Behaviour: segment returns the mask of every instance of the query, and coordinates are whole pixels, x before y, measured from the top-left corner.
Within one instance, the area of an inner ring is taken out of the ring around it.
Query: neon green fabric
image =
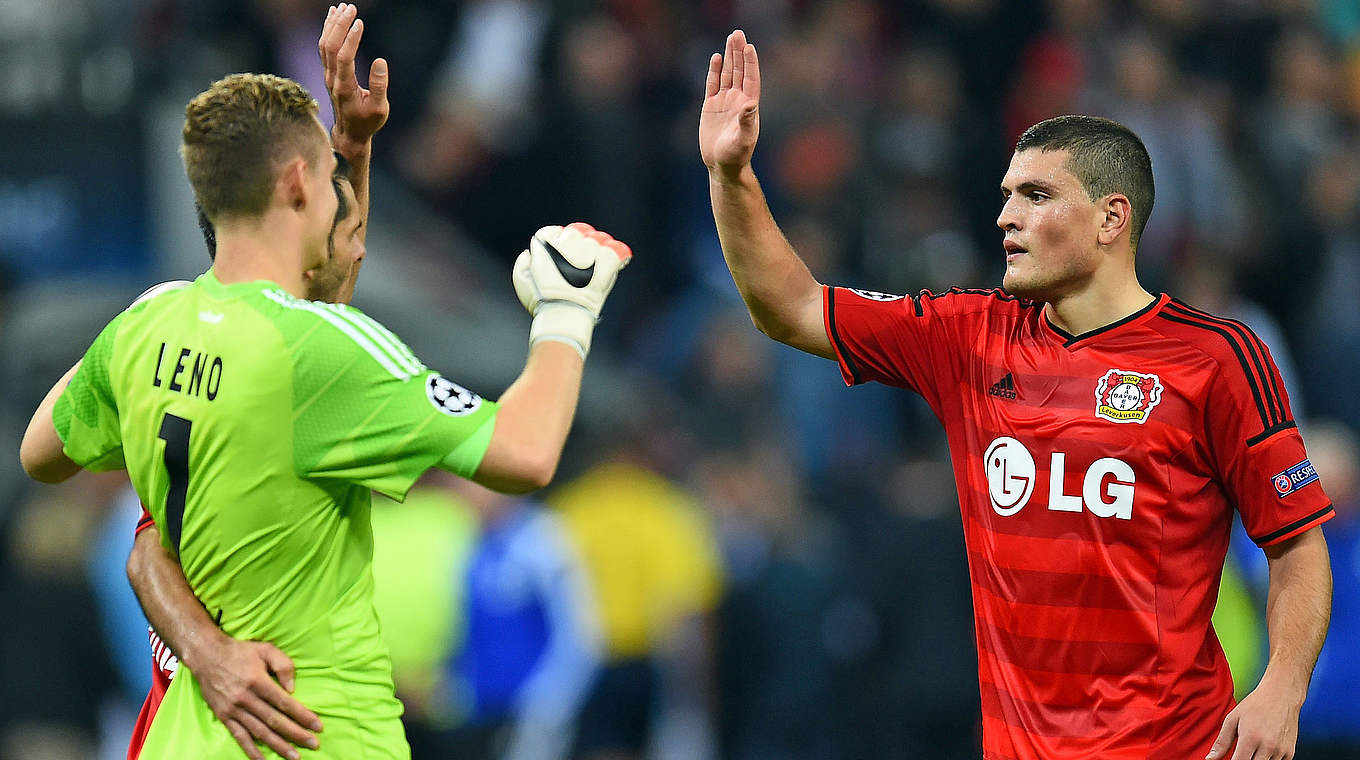
[[[442,462],[464,476],[474,473],[490,441],[497,407],[430,371],[389,331],[354,308],[297,300],[268,281],[222,285],[210,270],[188,287],[157,296],[122,313],[101,332],[53,412],[67,455],[89,470],[126,467],[170,551],[177,552],[189,584],[226,633],[238,638],[270,641],[290,656],[297,667],[297,696],[325,721],[324,757],[407,757],[388,659],[373,606],[371,488],[401,500],[423,471]],[[142,757],[238,757],[241,752],[208,709],[190,678],[176,678],[147,739]]]

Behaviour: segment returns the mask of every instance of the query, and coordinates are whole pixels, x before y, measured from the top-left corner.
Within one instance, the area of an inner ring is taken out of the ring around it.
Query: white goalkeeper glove
[[[592,334],[605,300],[615,282],[619,271],[629,263],[633,254],[627,245],[581,221],[563,227],[554,225],[540,228],[531,239],[529,248],[520,254],[513,269],[512,280],[520,301],[533,316],[530,337],[531,345],[541,340],[552,340],[572,345],[584,359],[590,348]]]

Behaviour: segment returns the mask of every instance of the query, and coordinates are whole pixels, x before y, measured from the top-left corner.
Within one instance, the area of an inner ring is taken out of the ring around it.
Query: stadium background
[[[368,26],[361,53],[391,61],[393,118],[376,140],[370,249],[354,302],[402,335],[431,367],[493,398],[521,367],[528,321],[509,288],[509,264],[537,225],[583,218],[631,243],[637,255],[604,311],[578,422],[556,483],[548,492],[593,586],[581,614],[601,622],[605,660],[650,663],[659,675],[653,758],[968,758],[977,704],[967,579],[949,465],[939,426],[913,396],[876,387],[843,389],[835,366],[768,342],[751,327],[721,261],[695,142],[704,62],[736,25],[760,47],[765,86],[757,169],[784,231],[822,281],[894,292],[998,283],[997,184],[1020,129],[1065,111],[1104,114],[1134,127],[1152,152],[1158,200],[1138,255],[1145,286],[1247,321],[1266,340],[1284,370],[1295,411],[1340,516],[1328,526],[1337,583],[1332,629],[1303,719],[1303,741],[1360,750],[1360,460],[1355,441],[1360,411],[1360,5],[1352,0],[917,0],[913,1],[679,0],[371,0],[359,9]],[[197,275],[207,264],[176,150],[184,102],[214,79],[233,70],[271,71],[297,78],[325,100],[314,46],[326,4],[305,0],[214,3],[183,0],[8,0],[0,11],[0,425],[9,455],[0,459],[0,758],[117,757],[146,680],[144,625],[129,608],[121,567],[136,516],[118,476],[82,477],[61,488],[38,488],[23,480],[15,454],[22,426],[44,392],[116,311],[152,281]],[[436,580],[401,584],[394,644],[419,730],[453,730],[464,717],[443,663],[464,645],[464,568],[478,541],[473,496],[432,481],[416,512],[379,504],[379,576]],[[1253,684],[1263,660],[1263,569],[1259,551],[1240,545],[1232,551],[1220,627],[1244,686]]]

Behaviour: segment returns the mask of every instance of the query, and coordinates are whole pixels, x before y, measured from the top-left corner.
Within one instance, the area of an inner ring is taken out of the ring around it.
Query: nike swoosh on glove
[[[531,344],[544,340],[554,340],[572,345],[584,359],[588,353],[594,328],[604,303],[621,270],[631,261],[632,251],[627,245],[583,222],[575,222],[565,227],[553,225],[540,228],[531,239],[529,247],[517,259],[511,276],[519,300],[534,317],[530,335]]]

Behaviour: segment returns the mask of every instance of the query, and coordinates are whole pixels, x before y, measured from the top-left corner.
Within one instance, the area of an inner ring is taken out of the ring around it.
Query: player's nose
[[[1018,230],[1022,228],[1022,220],[1019,214],[1015,211],[1013,203],[1011,199],[1007,199],[1004,203],[996,221],[997,226],[1004,231],[1014,230]]]

